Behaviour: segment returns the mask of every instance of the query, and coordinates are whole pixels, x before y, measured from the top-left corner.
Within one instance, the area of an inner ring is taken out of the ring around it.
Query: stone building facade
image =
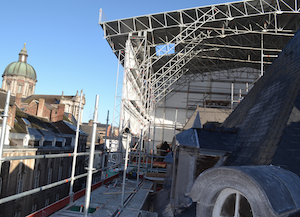
[[[54,154],[73,153],[76,135],[76,127],[69,122],[62,120],[51,122],[45,118],[35,116],[27,113],[20,109],[13,99],[11,99],[10,114],[15,110],[14,121],[9,123],[9,132],[5,141],[3,153],[3,157],[28,156]],[[0,176],[0,199],[53,183],[62,180],[68,179],[71,175],[72,157],[58,157],[56,158],[50,158],[15,160],[6,161],[2,164],[2,168]],[[66,183],[61,185],[24,197],[8,202],[0,204],[0,216],[25,216],[42,208],[69,195],[70,183]],[[77,152],[85,152],[86,148],[87,134],[80,130],[79,136]],[[75,175],[84,173],[85,156],[77,157]],[[84,186],[85,180],[84,178],[75,181],[74,192],[79,190]],[[0,99],[5,98],[6,93],[1,92]]]
[[[76,95],[64,95],[64,92],[60,95],[36,95],[35,90],[37,79],[37,75],[35,70],[32,66],[27,63],[28,53],[27,55],[26,43],[23,48],[19,54],[19,61],[10,63],[5,69],[2,75],[3,79],[2,84],[2,89],[5,91],[11,90],[11,96],[15,97],[19,94],[18,98],[20,98],[19,107],[28,109],[26,111],[30,114],[48,118],[49,120],[56,121],[55,117],[58,111],[61,115],[62,108],[69,120],[73,122],[77,120],[79,112],[80,100],[80,96],[77,90]],[[78,121],[82,123],[83,108],[85,104],[85,97],[83,94],[82,103],[81,120]]]
[[[0,91],[0,111],[4,110],[8,89],[11,93],[4,143],[3,157],[30,156],[54,154],[72,153],[74,149],[76,134],[76,126],[79,109],[80,97],[77,90],[76,96],[52,95],[34,95],[37,78],[34,68],[27,63],[28,54],[25,45],[19,54],[19,60],[8,65],[5,69],[3,75],[2,89]],[[0,174],[0,199],[53,183],[58,181],[67,179],[71,176],[72,162],[72,157],[58,157],[54,158],[12,160],[3,162]],[[16,217],[25,216],[42,208],[69,195],[70,183],[66,183],[43,191],[5,203],[0,203],[0,217],[4,217],[11,216]],[[85,152],[87,139],[88,136],[84,131],[79,131],[78,146],[77,152]],[[78,156],[76,162],[76,168],[75,175],[84,173],[85,156]],[[85,179],[82,178],[75,181],[73,189],[75,193],[85,185]],[[0,133],[2,130],[2,119],[0,119]],[[82,108],[85,103],[85,98],[83,95]]]

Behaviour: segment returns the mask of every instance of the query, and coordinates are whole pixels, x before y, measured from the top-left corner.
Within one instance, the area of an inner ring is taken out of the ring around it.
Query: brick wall
[[[44,108],[42,112],[42,117],[48,118],[50,121],[51,115],[51,111],[53,111],[48,108],[49,107],[44,106]]]
[[[55,122],[63,120],[64,113],[65,107],[65,105],[63,104],[59,104],[57,109],[52,109],[55,111],[52,111],[51,116],[51,122]]]
[[[43,112],[45,105],[45,100],[43,99],[39,99],[38,108],[37,112],[37,116],[42,117],[43,117]]]
[[[16,96],[15,101],[16,104],[20,107],[21,107],[21,100],[22,94],[18,93]]]
[[[7,119],[7,124],[12,127],[14,127],[14,122],[16,111],[16,105],[11,106],[13,107],[9,107],[9,115],[8,113],[9,117]]]
[[[34,101],[33,101],[30,103],[29,104],[24,110],[24,112],[25,112],[32,115],[37,115],[37,111],[38,107],[36,102]]]

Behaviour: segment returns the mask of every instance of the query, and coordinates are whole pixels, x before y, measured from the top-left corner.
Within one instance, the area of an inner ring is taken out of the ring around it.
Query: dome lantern
[[[24,47],[23,48],[19,54],[19,62],[21,62],[26,63],[27,61],[28,53],[27,55],[26,43],[24,43]]]

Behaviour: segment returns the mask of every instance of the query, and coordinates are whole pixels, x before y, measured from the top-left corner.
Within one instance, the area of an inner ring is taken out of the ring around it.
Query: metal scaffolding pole
[[[120,74],[122,73],[120,73],[120,69],[121,63],[122,65],[120,58],[121,60],[121,51],[119,51],[118,56],[118,62],[117,73],[116,80],[115,93],[114,106],[112,122],[112,128],[116,125],[115,120],[116,116],[117,108],[119,105],[117,105],[118,99],[121,98],[119,95],[118,89],[120,88],[119,85],[120,85],[119,83],[120,81],[118,80],[123,80]],[[119,121],[118,125],[120,125],[120,120],[118,116],[117,118]],[[121,112],[122,111],[118,111],[118,112]],[[120,113],[119,113],[119,117],[120,115]],[[114,139],[116,139],[115,136]],[[120,78],[122,79],[119,79]]]
[[[153,126],[153,140],[152,153],[151,166],[151,170],[153,167],[153,160],[155,145],[155,119],[156,111],[154,108],[154,115],[153,119],[154,117]]]
[[[46,185],[36,188],[26,191],[21,193],[6,197],[0,199],[0,204],[1,204],[14,200],[30,195],[46,190],[60,185],[68,183],[70,180],[71,182],[71,177],[68,178],[60,181],[59,181]],[[74,177],[75,180],[78,179],[82,178],[88,175],[88,173],[85,173],[78,175]],[[93,173],[97,173],[98,171],[94,170]],[[119,165],[115,165],[112,167],[116,167]],[[104,168],[107,169],[108,169],[108,167]]]
[[[260,77],[262,77],[264,73],[263,71],[264,67],[263,61],[264,59],[264,55],[263,50],[264,52],[263,47],[263,38],[264,40],[263,36],[263,32],[261,35],[261,72]]]
[[[94,157],[95,143],[95,139],[97,127],[98,111],[99,95],[97,95],[96,98],[93,123],[93,128],[91,142],[90,151],[89,164],[87,170],[88,170],[88,174],[86,184],[85,204],[84,209],[84,216],[87,217],[88,212],[89,208],[91,191],[92,178],[92,174],[94,169],[93,167]]]
[[[113,127],[113,123],[111,124],[110,139],[108,149],[107,164],[109,167],[110,163],[109,163],[111,160],[111,150],[112,140],[113,136],[112,135],[114,130]]]
[[[130,132],[127,132],[126,150],[125,157],[124,169],[123,174],[122,190],[121,205],[121,207],[124,207],[124,199],[125,189],[125,185],[127,170],[128,157],[129,141],[129,136]]]
[[[234,91],[233,93],[234,89],[233,91],[234,87],[233,82],[231,84],[231,111],[233,108],[233,97]]]
[[[136,186],[138,189],[139,181],[140,169],[141,159],[141,155],[143,143],[143,128],[142,126],[141,133],[140,145],[139,158],[138,162],[137,175],[137,181]]]
[[[3,150],[5,135],[6,127],[8,115],[9,106],[10,96],[10,90],[8,90],[6,100],[4,111],[2,124],[1,136],[0,145],[0,175],[1,173],[2,166]],[[13,119],[12,121],[14,121]]]
[[[76,164],[77,154],[78,143],[79,133],[79,126],[81,118],[82,99],[83,95],[83,91],[81,89],[80,102],[78,116],[77,123],[76,134],[75,138],[75,142],[73,154],[72,171],[71,176],[71,180],[69,193],[71,200],[72,201],[73,201],[73,197],[74,191],[73,193],[74,180]]]
[[[161,143],[163,144],[164,140],[164,133],[165,123],[166,109],[166,97],[165,95],[164,100],[163,114],[163,118],[162,131],[162,139]]]
[[[176,135],[176,127],[178,114],[178,110],[176,107],[175,115],[174,128],[174,135]]]
[[[65,153],[61,154],[54,154],[36,155],[30,155],[6,157],[1,160],[5,161],[18,160],[35,159],[39,159],[54,158],[70,157],[74,156],[74,153]],[[85,156],[90,154],[87,152],[82,152],[75,154],[78,156]],[[95,154],[101,154],[104,152],[100,151],[95,151]],[[14,151],[18,149],[9,149],[10,151]]]
[[[105,161],[107,154],[107,146],[106,148],[107,136],[108,127],[109,117],[109,111],[108,109],[107,118],[106,129],[105,134],[105,138],[103,150],[102,161],[102,169],[107,165],[105,165]],[[105,174],[103,170],[102,171],[103,175],[104,173],[104,177],[102,176],[100,176],[104,179],[105,178]]]
[[[188,83],[187,95],[186,108],[186,116],[185,120],[187,123],[188,119],[188,115],[189,101],[189,95],[190,87],[190,83]]]

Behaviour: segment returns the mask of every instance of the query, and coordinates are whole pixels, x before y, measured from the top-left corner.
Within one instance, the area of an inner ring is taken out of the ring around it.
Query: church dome
[[[5,69],[3,74],[2,77],[3,77],[6,75],[17,75],[22,76],[33,79],[36,81],[37,79],[36,73],[34,69],[31,65],[27,63],[27,58],[28,56],[26,48],[26,44],[24,44],[24,47],[19,54],[19,61],[10,63]]]
[[[6,68],[2,76],[2,77],[6,75],[18,75],[30,78],[36,80],[36,73],[33,67],[30,65],[26,63],[20,62],[12,62],[14,63],[10,63]]]

